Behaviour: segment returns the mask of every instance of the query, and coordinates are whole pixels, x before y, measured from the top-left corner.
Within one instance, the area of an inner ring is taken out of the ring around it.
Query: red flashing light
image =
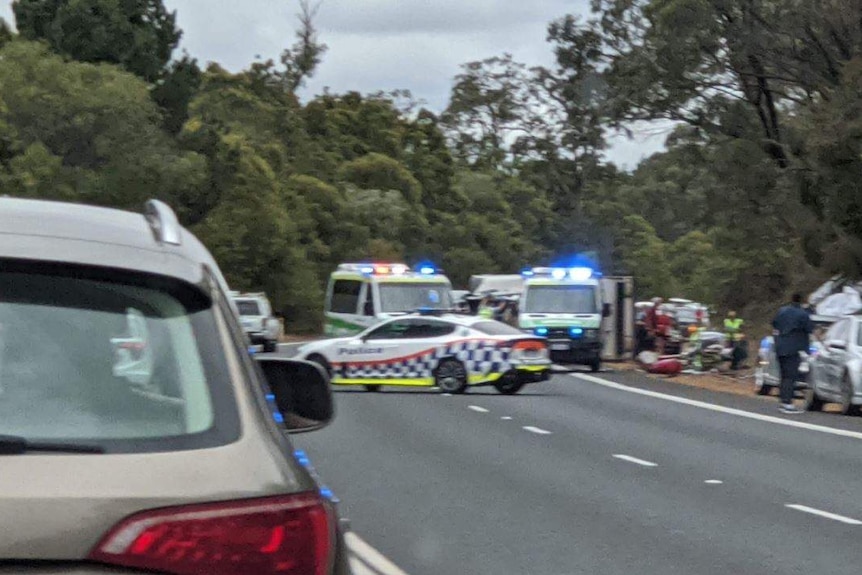
[[[331,565],[334,537],[334,519],[330,505],[318,493],[308,492],[294,495],[166,508],[143,512],[124,519],[108,533],[90,554],[89,559],[105,564],[178,575],[326,575]]]

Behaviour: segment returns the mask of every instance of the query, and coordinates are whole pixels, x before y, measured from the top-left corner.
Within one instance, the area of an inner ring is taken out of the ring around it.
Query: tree
[[[56,197],[138,210],[149,197],[156,197],[172,203],[198,189],[204,177],[203,159],[195,153],[181,152],[161,130],[159,112],[150,98],[148,86],[139,78],[116,67],[65,61],[40,44],[15,40],[0,48],[0,84],[4,87],[0,108],[0,137],[5,131],[5,152],[12,175],[28,173],[30,178],[50,177],[50,181],[61,182],[53,193],[48,182],[32,181],[27,187],[29,196],[45,193],[47,198]],[[46,170],[35,169],[36,160],[45,164]],[[14,158],[23,154],[23,158],[14,163]]]
[[[181,36],[181,32],[176,26],[176,13],[168,12],[162,0],[15,0],[12,4],[19,32],[24,39],[43,40],[57,53],[85,62],[104,62],[119,65],[150,82],[154,82],[162,75]]]
[[[152,91],[152,97],[162,110],[164,115],[163,126],[168,133],[174,135],[178,134],[189,117],[189,106],[193,98],[197,94],[202,82],[202,72],[199,67],[196,60],[186,54],[182,58],[171,63],[162,78],[158,80]]]

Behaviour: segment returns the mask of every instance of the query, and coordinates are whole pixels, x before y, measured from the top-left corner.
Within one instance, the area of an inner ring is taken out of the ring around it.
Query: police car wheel
[[[367,392],[378,392],[380,391],[382,386],[378,384],[368,384],[364,386]]]
[[[467,386],[467,373],[463,365],[459,361],[452,359],[446,359],[441,362],[436,371],[435,378],[435,382],[440,391],[446,393],[460,394],[464,392]]]
[[[517,377],[512,377],[510,378],[504,378],[494,384],[495,389],[501,394],[512,395],[517,394],[524,386],[523,382],[519,381]]]
[[[592,361],[589,365],[591,372],[599,372],[601,368],[601,362],[600,358]]]

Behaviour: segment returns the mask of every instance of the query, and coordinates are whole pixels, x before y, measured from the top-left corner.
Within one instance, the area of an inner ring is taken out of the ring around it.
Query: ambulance
[[[611,306],[603,299],[601,274],[589,267],[534,267],[523,271],[523,288],[519,303],[518,325],[520,329],[547,338],[552,361],[560,363],[588,365],[593,371],[600,371],[603,346],[602,320],[611,314]]]
[[[325,335],[332,337],[352,336],[384,320],[424,309],[449,310],[453,308],[451,282],[437,267],[429,263],[423,263],[412,268],[402,263],[375,262],[371,263],[343,263],[331,274],[328,284],[325,303]]]

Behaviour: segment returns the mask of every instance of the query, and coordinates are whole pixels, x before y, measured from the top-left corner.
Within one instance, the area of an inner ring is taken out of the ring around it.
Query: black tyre
[[[601,367],[601,358],[597,358],[592,361],[592,362],[588,364],[590,368],[591,372],[595,373],[600,371]]]
[[[306,359],[309,361],[315,363],[321,366],[330,378],[332,378],[332,370],[331,366],[327,360],[322,356],[318,354],[313,354]]]
[[[853,388],[850,380],[849,375],[845,374],[842,380],[841,387],[841,401],[839,402],[841,413],[845,415],[859,415],[860,407],[852,404]]]
[[[824,403],[817,395],[813,387],[809,386],[803,390],[803,402],[802,407],[807,411],[823,411]]]
[[[507,395],[513,395],[518,393],[523,388],[525,384],[519,380],[517,376],[511,376],[507,377],[504,377],[493,384],[495,388],[499,393]]]
[[[444,393],[460,394],[465,391],[468,383],[467,372],[462,363],[454,359],[444,359],[438,366],[435,375],[435,382],[440,391]]]
[[[277,342],[273,341],[264,341],[263,346],[263,352],[268,353],[272,353],[276,351],[277,349]]]
[[[382,387],[380,384],[368,384],[363,387],[369,392],[380,392],[380,391]]]

